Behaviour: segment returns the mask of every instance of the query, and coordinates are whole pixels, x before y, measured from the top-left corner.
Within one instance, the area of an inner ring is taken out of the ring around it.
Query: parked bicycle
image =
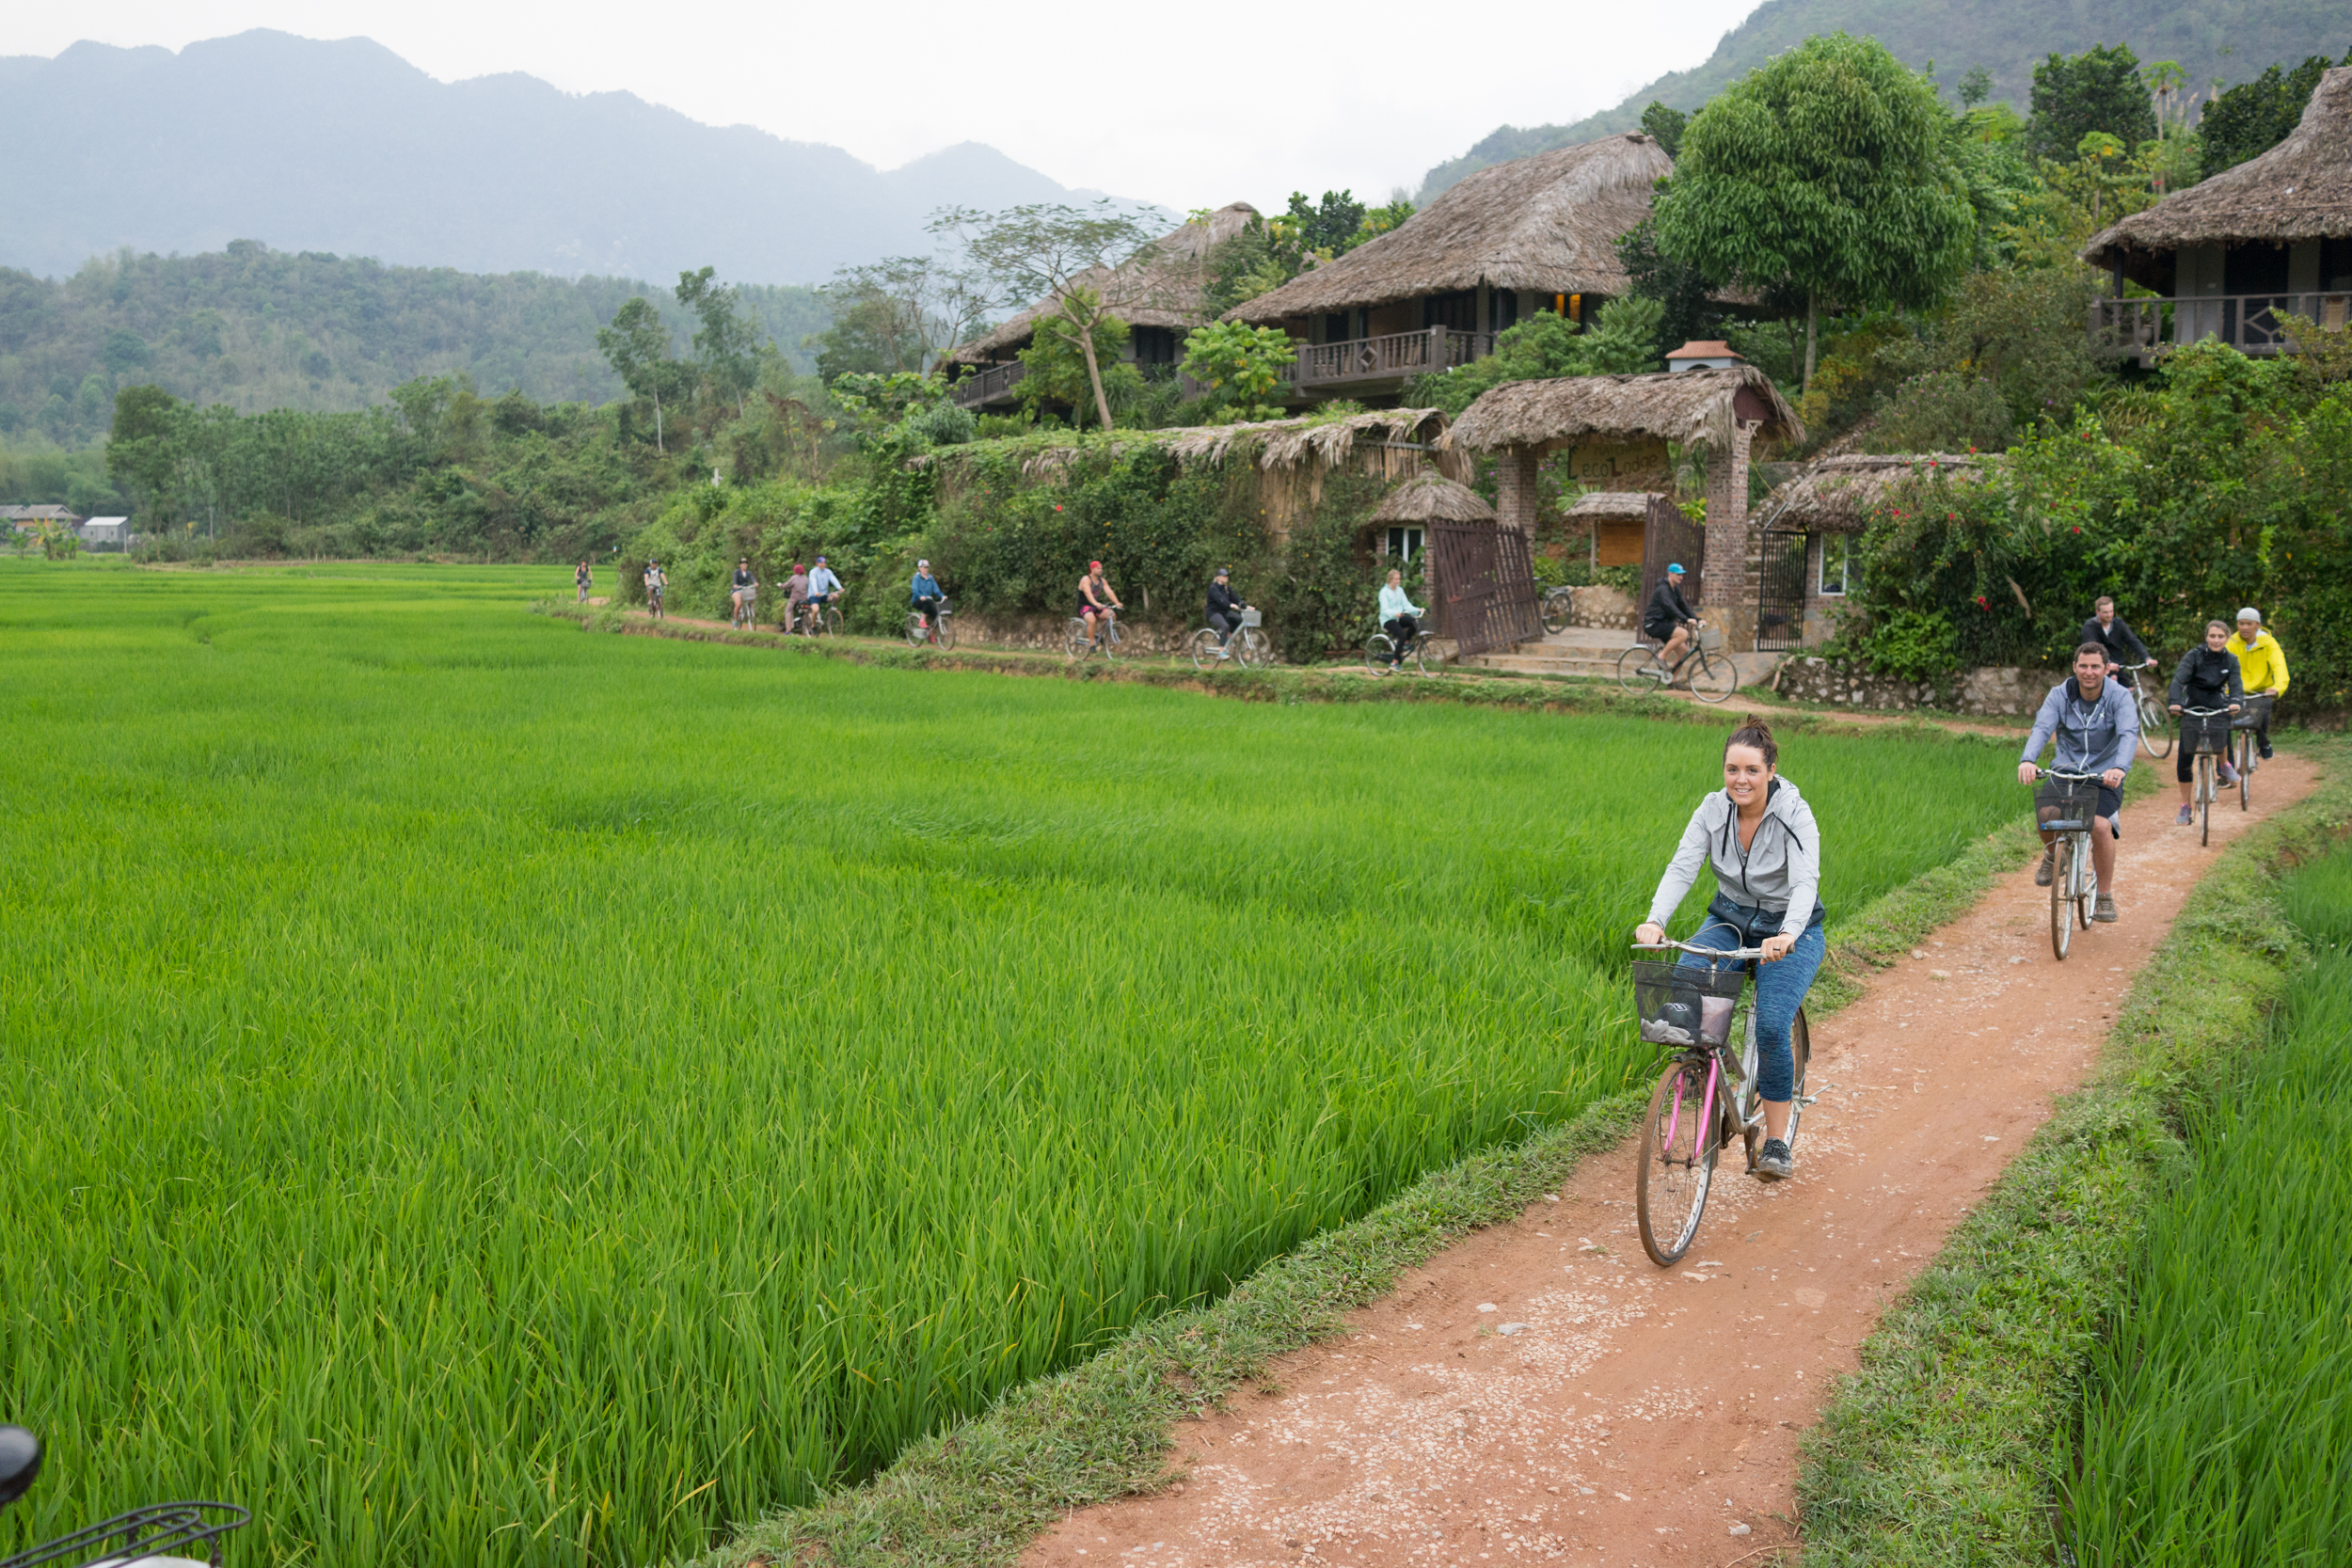
[[[1562,586],[1549,590],[1543,598],[1540,614],[1542,627],[1547,634],[1557,634],[1566,629],[1571,623],[1573,587]]]
[[[2037,827],[2060,835],[2051,843],[2054,856],[2050,887],[2051,941],[2055,957],[2061,961],[2067,957],[2074,930],[2090,927],[2099,889],[2092,856],[2091,836],[2098,808],[2100,775],[2037,768],[2035,776],[2048,785],[2036,796]]]
[[[2169,756],[2175,743],[2174,727],[2164,691],[2138,678],[2139,671],[2127,667],[2117,667],[2114,672],[2115,678],[2132,692],[2139,721],[2141,745],[2151,758],[2160,759]]]
[[[1644,1248],[1658,1266],[1668,1267],[1685,1256],[1699,1228],[1720,1151],[1737,1139],[1743,1142],[1751,1174],[1764,1136],[1755,1010],[1746,995],[1746,984],[1764,950],[1760,947],[1722,950],[1671,941],[1636,951],[1679,951],[1709,959],[1704,967],[1641,959],[1632,964],[1641,1040],[1672,1049],[1654,1089],[1644,1126],[1636,1184],[1637,1213]],[[1786,1142],[1794,1149],[1803,1112],[1835,1085],[1806,1094],[1810,1026],[1801,1006],[1788,1032],[1795,1077]]]
[[[1426,676],[1443,672],[1442,655],[1432,645],[1433,640],[1427,630],[1416,625],[1416,629],[1400,643],[1384,630],[1375,631],[1366,641],[1362,651],[1367,673],[1378,677],[1393,666],[1401,668],[1408,665],[1416,674]]]
[[[0,1560],[0,1568],[31,1568],[43,1564],[75,1564],[82,1568],[193,1568],[192,1560],[178,1553],[201,1546],[212,1568],[220,1568],[223,1536],[249,1521],[249,1512],[236,1505],[211,1501],[178,1501],[135,1509]],[[36,1435],[21,1426],[0,1425],[0,1508],[13,1502],[27,1491],[40,1470],[43,1450]]]
[[[1272,662],[1271,643],[1262,628],[1263,611],[1246,607],[1237,612],[1240,625],[1223,638],[1213,626],[1197,629],[1187,641],[1186,650],[1196,669],[1206,672],[1227,662],[1244,668],[1256,668]]]
[[[2191,802],[2196,812],[2201,846],[2209,844],[2211,806],[2218,792],[2217,765],[2228,756],[2233,742],[2230,709],[2184,707],[2180,716],[2180,744],[2190,747],[2196,762]]]
[[[1114,661],[1123,639],[1117,614],[1106,612],[1103,617],[1103,626],[1098,638],[1086,616],[1074,615],[1070,618],[1066,630],[1066,653],[1072,662],[1081,662],[1099,653],[1106,661]]]
[[[930,647],[950,651],[956,643],[949,601],[944,597],[939,600],[936,614],[927,618],[921,611],[910,610],[906,625],[906,637],[910,645],[916,648]]]
[[[1629,690],[1663,691],[1686,676],[1692,693],[1705,703],[1720,703],[1736,691],[1740,677],[1731,657],[1722,651],[1722,633],[1718,628],[1702,626],[1682,656],[1670,666],[1662,657],[1659,644],[1645,639],[1627,649],[1617,657],[1616,672],[1620,686]]]
[[[2256,743],[2257,733],[2266,729],[2270,720],[2273,698],[2265,692],[2249,692],[2243,707],[2232,723],[2231,749],[2232,766],[2236,773],[2241,811],[2250,810],[2250,779],[2261,764]]]

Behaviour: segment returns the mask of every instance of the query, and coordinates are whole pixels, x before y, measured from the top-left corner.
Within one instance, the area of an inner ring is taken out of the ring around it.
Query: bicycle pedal
[[[1834,1082],[1823,1086],[1810,1095],[1800,1097],[1798,1103],[1803,1106],[1809,1107],[1816,1102],[1820,1096],[1841,1086]]]

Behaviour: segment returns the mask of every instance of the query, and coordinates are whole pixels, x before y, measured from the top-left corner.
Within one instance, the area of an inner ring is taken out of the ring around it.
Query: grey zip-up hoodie
[[[1800,936],[1807,927],[1818,900],[1820,842],[1813,816],[1795,785],[1786,778],[1775,778],[1770,785],[1764,816],[1747,850],[1741,850],[1736,825],[1737,809],[1726,791],[1715,790],[1701,800],[1655,893],[1648,918],[1662,927],[1696,880],[1700,866],[1712,862],[1720,892],[1737,903],[1765,910],[1785,909],[1780,934]]]

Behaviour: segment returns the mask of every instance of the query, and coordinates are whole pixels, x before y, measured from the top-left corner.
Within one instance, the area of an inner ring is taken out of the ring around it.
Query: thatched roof
[[[2100,265],[2151,261],[2155,254],[2207,243],[2279,242],[2352,235],[2352,66],[2325,72],[2296,128],[2279,146],[2121,220],[2094,236],[2080,253],[2085,261]]]
[[[1389,492],[1371,515],[1372,523],[1412,523],[1437,520],[1492,522],[1498,517],[1493,508],[1474,491],[1438,473],[1424,472],[1404,482]]]
[[[1816,462],[1772,491],[1759,509],[1762,529],[1781,532],[1836,532],[1863,531],[1872,512],[1908,480],[1942,477],[1966,483],[1985,478],[1994,459],[1978,454],[1931,453],[1835,456]]]
[[[1110,313],[1130,325],[1189,329],[1208,320],[1201,297],[1207,282],[1206,257],[1214,246],[1239,234],[1259,213],[1247,202],[1234,202],[1210,214],[1205,224],[1190,221],[1141,249],[1127,264],[1115,270],[1096,269],[1080,276],[1077,284],[1101,292]],[[983,336],[955,347],[944,356],[943,364],[977,363],[1009,358],[1034,337],[1038,316],[1051,307],[1050,299],[1029,308]]]
[[[1768,375],[1751,364],[1727,368],[1537,380],[1506,384],[1483,394],[1456,421],[1445,440],[1454,447],[1475,451],[1533,445],[1547,451],[1590,439],[1729,443],[1735,422],[1760,422],[1759,441],[1803,441],[1804,428]]]
[[[1462,179],[1396,229],[1227,312],[1227,318],[1255,324],[1477,287],[1621,295],[1630,287],[1615,250],[1616,241],[1648,215],[1655,182],[1672,172],[1672,161],[1653,138],[1635,132],[1489,166]]]
[[[1345,463],[1359,444],[1425,451],[1440,466],[1468,469],[1453,453],[1440,450],[1447,425],[1445,414],[1433,408],[1401,408],[1371,411],[1338,420],[1310,418],[1158,430],[1118,430],[1106,440],[1098,434],[1080,443],[1040,445],[1022,461],[1023,475],[1033,482],[1050,478],[1087,453],[1106,451],[1114,456],[1144,447],[1165,447],[1187,467],[1239,459],[1269,471],[1311,467],[1332,469]],[[914,460],[915,465],[958,466],[996,444],[978,442],[938,449]]]
[[[1655,492],[1614,492],[1598,491],[1585,494],[1563,514],[1566,518],[1587,520],[1646,520],[1652,502],[1661,498]]]

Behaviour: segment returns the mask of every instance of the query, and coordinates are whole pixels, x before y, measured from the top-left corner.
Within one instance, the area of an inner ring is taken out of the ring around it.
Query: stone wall
[[[1633,631],[1637,621],[1637,608],[1631,596],[1616,589],[1602,585],[1574,587],[1571,591],[1570,626],[1613,630]]]
[[[1798,701],[1883,709],[1923,708],[1998,717],[2028,717],[2037,711],[2045,695],[2063,677],[2057,672],[1996,667],[1976,667],[1932,682],[1914,683],[1865,672],[1858,667],[1812,656],[1790,656],[1779,661],[1771,683],[1781,695]]]
[[[1065,649],[1070,615],[992,616],[954,612],[953,619],[959,641],[1028,651],[1061,651]],[[1168,656],[1180,650],[1197,626],[1121,616],[1120,620],[1120,653],[1126,657]]]

